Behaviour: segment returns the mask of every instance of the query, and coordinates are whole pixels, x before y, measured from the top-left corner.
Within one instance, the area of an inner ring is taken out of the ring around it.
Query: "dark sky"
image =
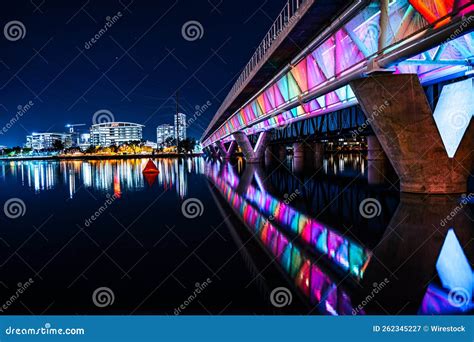
[[[0,3],[0,145],[23,145],[27,134],[36,131],[64,132],[66,123],[85,123],[90,126],[94,113],[102,109],[110,110],[116,121],[128,121],[146,124],[144,138],[155,141],[156,125],[171,122],[175,109],[173,94],[180,89],[182,111],[190,117],[194,114],[196,106],[202,106],[210,100],[211,106],[188,130],[188,135],[199,138],[243,67],[285,3],[285,0],[104,0],[77,1],[69,0],[8,0]],[[182,26],[193,19],[202,25],[203,35],[201,39],[190,41],[183,38]],[[85,46],[107,23],[107,17],[116,15],[120,11],[123,15],[87,50]],[[3,128],[16,114],[18,106],[23,106],[31,101],[35,104],[5,133]],[[5,34],[5,26],[15,19],[24,25],[25,37],[21,39],[10,32]]]

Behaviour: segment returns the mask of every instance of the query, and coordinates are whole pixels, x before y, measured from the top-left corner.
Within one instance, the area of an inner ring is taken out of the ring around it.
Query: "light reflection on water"
[[[216,187],[231,206],[235,213],[264,247],[280,265],[299,291],[306,297],[314,308],[323,313],[335,315],[352,313],[354,305],[349,294],[340,283],[327,272],[304,251],[297,242],[303,243],[321,255],[326,257],[330,264],[357,279],[361,279],[370,260],[371,252],[333,229],[316,220],[300,213],[287,203],[272,196],[265,189],[259,173],[259,167],[254,167],[247,166],[247,172],[251,171],[252,177],[238,176],[229,164],[221,165],[216,163],[207,165],[206,174],[210,180]],[[244,183],[254,177],[258,187],[252,186],[252,182]]]
[[[187,176],[191,173],[200,174],[204,173],[204,162],[202,158],[189,158],[184,160],[172,159],[155,159],[154,161],[161,173],[151,178],[145,178],[141,173],[149,159],[110,160],[44,161],[18,161],[6,163],[0,163],[0,179],[5,180],[8,173],[21,182],[21,186],[26,186],[38,193],[51,190],[63,185],[67,186],[70,198],[73,198],[77,190],[82,186],[99,191],[110,193],[120,196],[122,192],[139,191],[156,182],[165,190],[175,189],[176,193],[183,199],[187,194]]]

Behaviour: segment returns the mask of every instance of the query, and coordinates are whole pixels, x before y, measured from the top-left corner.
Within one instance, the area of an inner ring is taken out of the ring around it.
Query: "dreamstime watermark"
[[[289,194],[286,194],[286,192],[283,196],[284,198],[283,203],[287,205],[291,203],[293,201],[300,196],[300,192],[299,189],[296,189],[293,193]],[[273,221],[275,218],[275,216],[274,215],[270,215],[268,219],[269,221]]]
[[[452,210],[447,216],[440,221],[440,225],[441,227],[445,227],[453,218],[457,216],[466,205],[468,205],[471,200],[474,199],[474,193],[469,193],[468,195],[463,197],[459,205],[458,205],[454,208]]]
[[[104,109],[100,109],[93,114],[93,118],[92,120],[93,124],[100,124],[114,122],[115,120],[115,118],[113,114],[110,110]]]
[[[390,282],[388,278],[385,278],[385,279],[378,284],[379,283],[373,283],[373,288],[371,292],[365,298],[361,303],[352,310],[352,315],[356,315],[362,311],[366,305],[368,305],[383,288],[387,286],[389,282]]]
[[[99,207],[95,213],[85,220],[84,224],[86,227],[90,227],[110,206],[115,202],[115,200],[119,198],[119,196],[115,194],[112,195],[108,194],[106,196],[107,198],[103,204],[103,205]]]
[[[458,111],[456,112],[450,116],[450,126],[454,128],[454,129],[458,129],[465,128],[469,124],[470,118],[470,117],[466,111]]]
[[[99,287],[93,292],[92,297],[93,304],[100,308],[102,308],[113,305],[115,298],[114,292],[109,288],[107,287]]]
[[[85,329],[81,328],[53,328],[50,323],[44,323],[44,327],[36,328],[18,328],[10,326],[5,329],[5,334],[8,335],[85,335]]]
[[[195,284],[195,288],[192,294],[177,308],[175,308],[174,313],[175,316],[179,315],[207,288],[212,282],[211,278],[207,278],[203,283],[197,283]]]
[[[181,209],[183,216],[189,219],[193,219],[199,217],[197,216],[202,216],[202,215],[204,211],[204,206],[202,202],[199,199],[195,198],[187,198],[182,204]]]
[[[195,107],[195,111],[193,115],[187,122],[186,127],[188,128],[196,121],[197,121],[200,116],[209,109],[212,104],[211,101],[208,100],[206,103],[200,106],[201,105],[196,105]]]
[[[184,39],[188,41],[195,41],[202,38],[204,34],[204,29],[201,23],[195,20],[191,20],[183,24],[181,31],[181,33]]]
[[[34,279],[30,278],[24,283],[19,283],[17,284],[17,288],[14,294],[12,294],[0,308],[0,313],[2,313],[5,311],[18,300],[23,293],[34,283]]]
[[[18,105],[16,114],[0,129],[0,135],[3,135],[7,133],[9,129],[10,129],[34,106],[34,102],[30,100],[29,102],[24,105]]]
[[[123,15],[119,10],[115,15],[106,17],[106,22],[102,28],[88,41],[84,43],[84,47],[87,51],[88,50],[96,43],[97,43],[100,38],[116,23],[121,19]]]
[[[293,297],[291,292],[288,288],[284,287],[277,287],[271,292],[270,297],[270,301],[272,305],[278,308],[280,308],[291,305]]]
[[[468,16],[470,17],[463,16],[460,24],[456,30],[445,40],[443,44],[445,44],[452,40],[453,40],[460,36],[464,34],[464,32],[469,26],[474,19],[474,16]]]
[[[385,110],[390,106],[390,102],[386,99],[380,106],[374,105],[372,109],[373,109],[369,117],[365,120],[363,124],[358,127],[357,129],[352,131],[352,138],[355,139],[373,122],[375,118],[384,113]]]
[[[4,215],[11,219],[16,219],[25,215],[26,213],[26,205],[24,201],[22,199],[18,198],[12,198],[8,200],[7,200],[4,205]]]
[[[26,28],[24,24],[20,21],[16,20],[15,20],[8,22],[4,27],[4,35],[6,39],[13,42],[13,41],[17,41],[25,38],[26,34]]]
[[[377,199],[373,198],[366,198],[360,203],[359,207],[359,211],[362,217],[366,218],[367,219],[371,219],[376,217],[380,215],[382,210],[380,202]]]
[[[456,287],[452,289],[451,290],[448,295],[448,301],[452,306],[457,308],[461,308],[465,306],[469,303],[471,302],[471,295],[467,289],[460,287]]]

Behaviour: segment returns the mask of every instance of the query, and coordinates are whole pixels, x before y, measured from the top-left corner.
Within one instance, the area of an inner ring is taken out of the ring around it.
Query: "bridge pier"
[[[293,144],[293,168],[296,173],[302,172],[305,167],[309,167],[319,169],[323,166],[324,148],[324,144],[317,142],[299,142]]]
[[[474,165],[474,120],[472,120],[456,153],[453,158],[449,158],[434,119],[433,114],[417,75],[413,74],[380,74],[351,82],[352,88],[383,149],[387,155],[400,180],[400,188],[402,192],[439,194],[460,193],[467,192],[467,179]]]
[[[241,149],[245,159],[247,163],[260,163],[264,156],[265,150],[268,144],[269,135],[267,131],[260,132],[256,145],[253,148],[246,134],[240,131],[233,134],[235,140]]]
[[[219,153],[224,160],[230,160],[237,146],[237,144],[235,141],[231,141],[229,147],[230,148],[226,148],[224,143],[221,141],[220,141],[216,143]]]
[[[293,143],[293,170],[295,173],[299,173],[303,172],[305,163],[305,152],[306,148],[304,142]]]
[[[368,162],[367,174],[368,172],[368,184],[380,184],[384,183],[387,171],[387,157],[381,145],[376,136],[367,136],[368,154],[367,158]]]

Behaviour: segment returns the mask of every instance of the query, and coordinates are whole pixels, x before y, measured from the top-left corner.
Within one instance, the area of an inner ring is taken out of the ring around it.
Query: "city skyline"
[[[58,130],[54,132],[50,131],[36,130],[24,136],[24,140],[23,143],[15,145],[0,145],[0,147],[10,148],[17,147],[25,147],[30,148],[35,144],[31,142],[34,136],[45,135],[64,135],[62,136],[71,135],[74,133],[78,133],[81,135],[89,133],[93,130],[93,126],[99,125],[101,123],[92,123],[91,125],[83,124],[69,123],[64,125],[64,130]],[[150,137],[142,133],[142,137],[140,140],[146,141],[157,142],[159,146],[159,139],[157,135],[157,131],[160,127],[165,126],[169,126],[174,132],[170,135],[176,139],[176,132],[175,125],[170,124],[166,123],[160,123],[155,128],[155,135],[150,138]],[[187,126],[181,129],[184,129],[184,137],[181,132],[180,139],[182,140],[187,138],[198,141],[200,139],[197,137],[187,135]],[[143,130],[146,126],[137,122],[121,121],[113,121],[119,123],[128,122],[134,124],[141,125]],[[83,126],[87,127],[78,131],[70,128],[76,126]],[[173,123],[177,122],[176,121],[176,114],[173,114]],[[178,113],[181,115],[184,115],[184,122],[186,122],[186,114],[182,113]],[[76,145],[72,142],[69,147]],[[113,123],[111,122],[104,122],[107,123]],[[41,148],[35,148],[38,149],[43,149]],[[69,129],[69,132],[66,130]],[[35,143],[38,145],[39,143]]]
[[[67,123],[85,123],[91,126],[94,113],[101,110],[107,110],[114,114],[116,120],[145,124],[144,136],[155,141],[156,126],[171,121],[175,111],[174,94],[180,90],[180,109],[190,118],[198,111],[200,116],[189,129],[188,135],[199,138],[224,99],[234,80],[250,57],[251,52],[286,1],[276,1],[259,6],[248,0],[239,3],[223,2],[216,9],[205,0],[202,4],[162,1],[155,11],[147,11],[146,7],[135,4],[125,7],[116,0],[92,2],[81,8],[82,4],[64,6],[59,0],[45,2],[39,11],[28,1],[2,4],[3,25],[10,20],[20,20],[25,27],[25,37],[18,41],[10,41],[1,36],[0,47],[3,52],[0,63],[0,145],[19,146],[24,143],[25,136],[38,131],[62,132]],[[182,25],[193,20],[199,21],[203,28],[202,38],[193,42],[182,36]],[[261,8],[269,17],[262,21],[256,17],[248,18],[248,8],[257,11]],[[106,17],[111,17],[111,27],[94,42],[90,41],[108,22]],[[25,111],[19,121],[3,133],[3,129],[21,110]],[[199,109],[209,102],[213,104],[202,114]],[[43,25],[46,20],[52,25]]]

